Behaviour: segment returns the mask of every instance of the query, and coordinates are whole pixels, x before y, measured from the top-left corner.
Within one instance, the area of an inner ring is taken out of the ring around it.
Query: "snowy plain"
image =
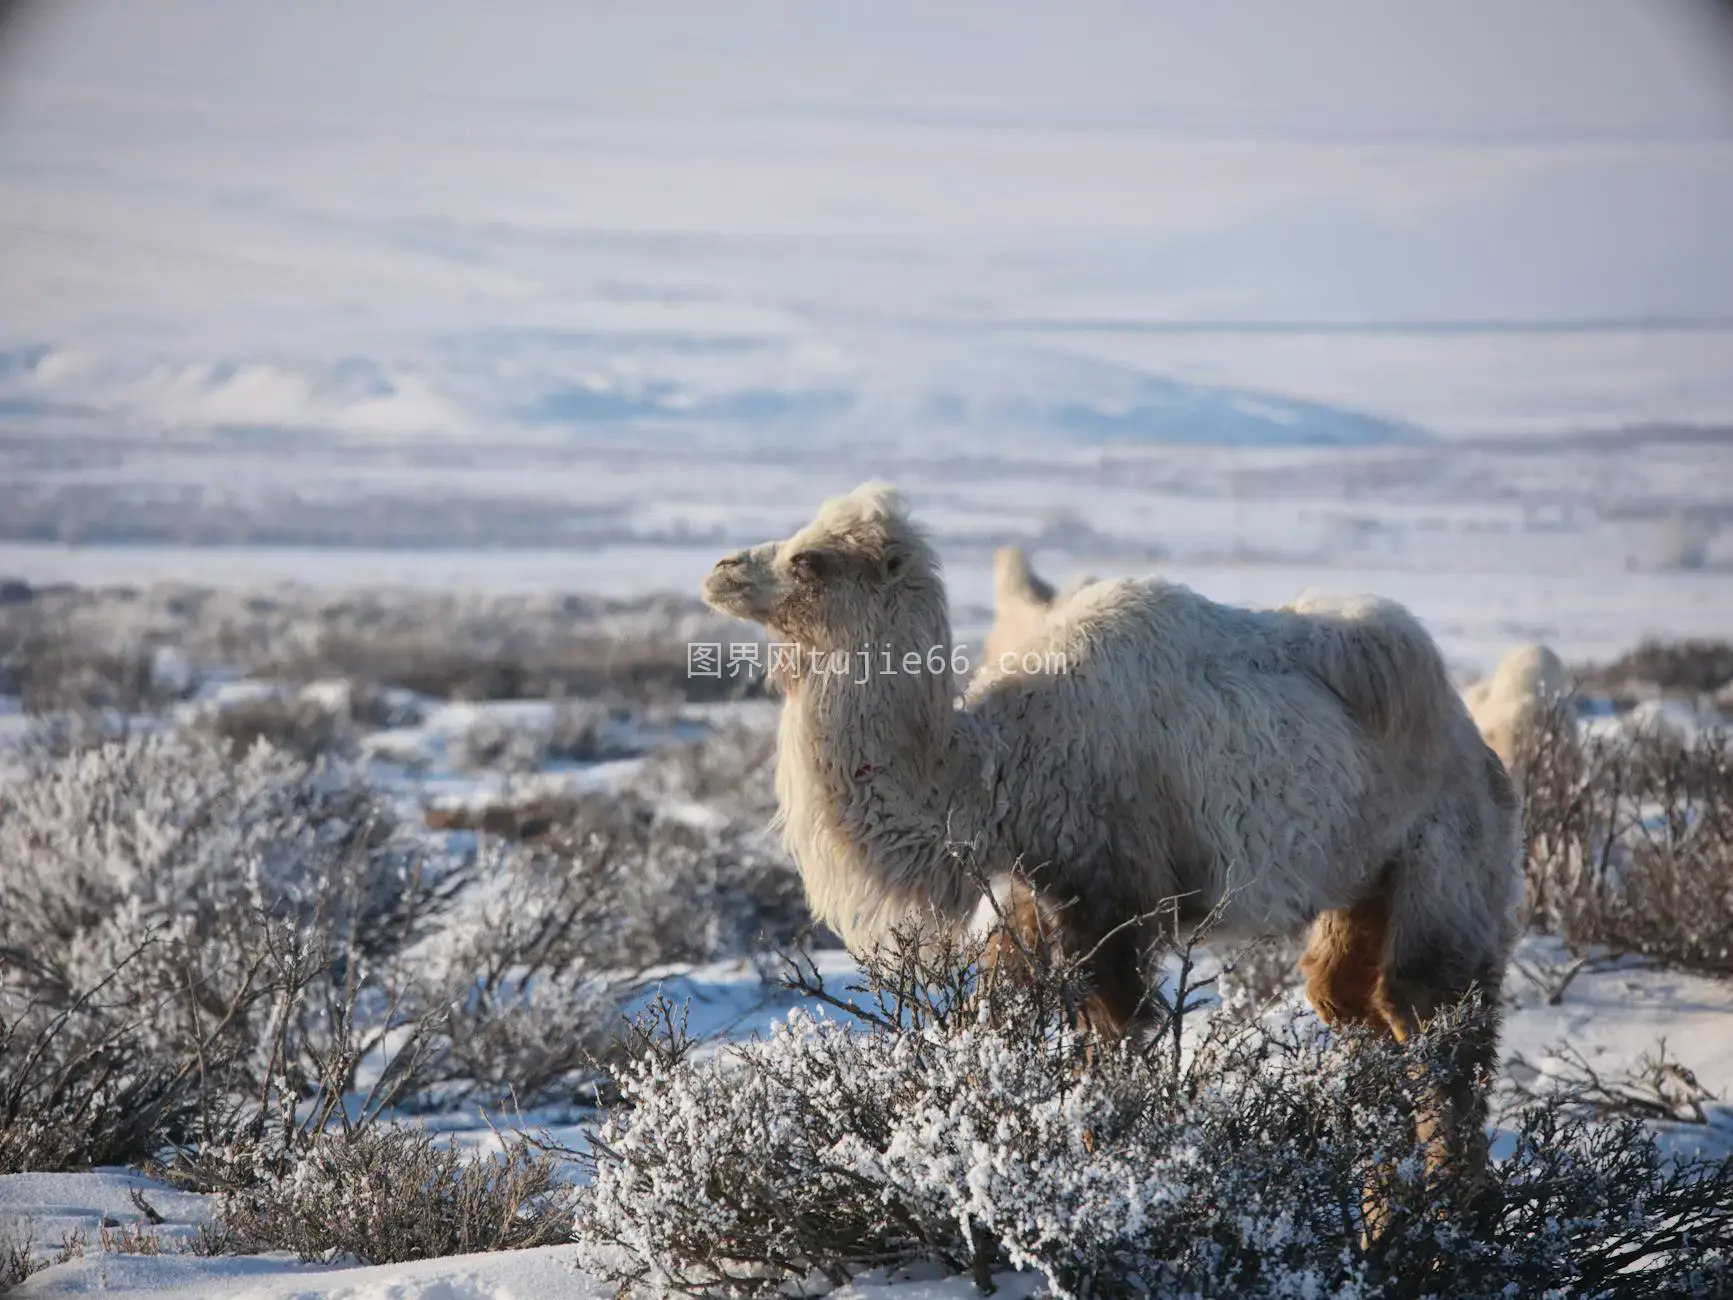
[[[1423,6],[1399,21],[1366,6],[1186,17],[1114,6],[1029,7],[1017,23],[988,22],[968,7],[732,6],[727,22],[697,4],[573,12],[528,0],[497,24],[453,4],[370,0],[334,15],[249,1],[89,2],[26,21],[0,130],[0,570],[31,581],[257,581],[689,592],[716,550],[787,531],[827,493],[883,477],[908,490],[942,544],[966,635],[983,625],[991,547],[1020,541],[1050,570],[1170,573],[1228,601],[1281,602],[1310,586],[1375,590],[1413,603],[1464,667],[1486,669],[1508,640],[1542,636],[1571,657],[1607,656],[1643,635],[1713,635],[1733,601],[1733,252],[1733,106],[1688,10],[1662,20],[1638,6],[1538,7]]]

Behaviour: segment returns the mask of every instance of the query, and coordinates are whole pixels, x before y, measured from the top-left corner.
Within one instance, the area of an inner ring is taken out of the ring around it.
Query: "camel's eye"
[[[806,579],[820,579],[825,576],[828,566],[827,557],[820,551],[806,550],[795,554],[790,561],[790,567],[797,576]]]

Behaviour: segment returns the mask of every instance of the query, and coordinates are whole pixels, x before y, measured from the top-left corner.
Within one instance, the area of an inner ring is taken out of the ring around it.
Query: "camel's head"
[[[702,584],[705,602],[722,613],[762,624],[780,636],[827,652],[877,642],[894,633],[898,607],[912,595],[937,592],[937,562],[929,543],[909,518],[900,496],[885,484],[869,483],[824,503],[814,520],[785,541],[765,543],[721,558]]]

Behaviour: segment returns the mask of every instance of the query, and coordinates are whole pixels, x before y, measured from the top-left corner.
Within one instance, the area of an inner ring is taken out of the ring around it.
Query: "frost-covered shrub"
[[[1304,939],[1279,937],[1259,940],[1225,951],[1217,985],[1224,1010],[1235,1016],[1254,1018],[1264,1013],[1276,1002],[1302,986],[1303,981],[1298,964],[1305,950]]]
[[[537,772],[546,760],[545,737],[532,727],[515,725],[509,720],[483,714],[447,741],[446,752],[451,765],[459,771],[472,772],[498,771],[518,775]]]
[[[197,1101],[197,1080],[170,1060],[142,1046],[142,1027],[135,1018],[113,1014],[106,1005],[111,989],[101,987],[83,992],[59,1007],[22,999],[10,990],[0,991],[0,1174],[130,1163],[150,1157],[162,1144],[163,1135],[188,1127]],[[18,959],[10,954],[0,958],[0,966]]]
[[[193,738],[153,736],[107,745],[47,765],[0,790],[0,939],[67,973],[70,984],[88,986],[116,967],[117,959],[140,945],[179,938],[208,947],[236,917],[256,913],[307,919],[335,914],[369,953],[397,946],[404,926],[425,924],[430,908],[456,884],[457,862],[434,856],[420,841],[401,835],[392,811],[358,772],[340,765],[311,764],[264,745],[235,760],[224,748]]]
[[[291,1133],[286,1141],[240,1139],[207,1153],[204,1170],[214,1181],[217,1220],[242,1253],[289,1250],[303,1260],[325,1262],[350,1255],[364,1264],[382,1264],[480,1252],[519,1249],[556,1244],[570,1239],[575,1191],[563,1177],[562,1160],[520,1136],[506,1138],[497,1153],[468,1158],[451,1140],[441,1140],[418,1127],[372,1125],[353,1129]]]
[[[574,1099],[597,1075],[599,1061],[608,1054],[620,1023],[620,997],[632,988],[631,971],[617,969],[621,862],[600,845],[567,856],[536,846],[493,841],[483,845],[477,875],[486,884],[465,900],[448,934],[424,954],[431,993],[444,1008],[443,1049],[426,1071],[433,1090],[421,1103],[476,1097],[488,1104],[512,1103],[528,1106]]]
[[[0,787],[0,1011],[44,1047],[32,1068],[36,1076],[78,1079],[89,1068],[130,1060],[129,1087],[164,1073],[174,1080],[177,1099],[195,1089],[204,1118],[276,1071],[307,1077],[311,1057],[344,1058],[343,1072],[352,1075],[359,1061],[348,1059],[369,1036],[354,1012],[383,1023],[401,997],[393,964],[463,883],[466,863],[437,856],[399,830],[387,806],[351,769],[305,763],[263,745],[234,760],[224,746],[196,738],[159,736],[110,744],[46,762]],[[108,1110],[161,1115],[137,1141],[179,1140],[182,1103],[143,1108],[111,1088],[90,1094],[83,1122],[98,1128],[121,1121]]]
[[[529,861],[544,861],[531,874],[550,897],[567,895],[573,883],[581,886],[590,899],[584,938],[590,952],[608,952],[600,961],[625,970],[674,962],[699,962],[750,953],[765,945],[786,945],[811,924],[798,874],[764,825],[732,818],[714,808],[673,807],[667,794],[642,784],[618,792],[534,793],[477,807],[428,810],[428,823],[438,829],[474,829],[525,843]]]
[[[607,601],[570,595],[291,588],[224,590],[160,584],[145,588],[37,588],[20,604],[0,599],[0,694],[23,694],[46,707],[128,707],[184,697],[203,671],[216,666],[268,679],[307,683],[342,679],[364,688],[395,687],[442,699],[609,698],[632,700],[720,700],[762,693],[762,674],[707,677],[687,672],[686,645],[727,641],[730,626],[695,599],[658,596]],[[182,671],[167,671],[164,655],[177,659]]]
[[[698,905],[692,920],[701,924],[703,912],[715,919],[703,928],[716,937],[708,957],[736,955],[764,945],[783,946],[808,935],[814,926],[798,873],[770,828],[775,809],[774,783],[775,731],[739,723],[723,727],[699,741],[652,755],[632,788],[636,797],[656,808],[700,808],[703,815],[686,817],[657,814],[669,846],[663,882],[646,890],[647,896],[662,888],[681,891]]]
[[[638,987],[637,975],[652,968],[749,954],[765,943],[788,944],[809,920],[797,874],[763,839],[714,825],[684,821],[628,792],[574,796],[530,842],[485,841],[477,873],[482,884],[464,900],[447,936],[424,954],[428,983],[447,1010],[447,1050],[433,1066],[439,1085],[429,1097],[461,1095],[529,1104],[587,1094],[619,1030],[621,1001]]]
[[[467,771],[501,771],[518,775],[538,772],[552,762],[592,762],[632,757],[642,751],[634,730],[636,715],[630,710],[560,701],[547,717],[527,720],[483,713],[447,742],[447,754],[454,767]]]
[[[34,603],[0,608],[0,659],[6,694],[17,694],[27,712],[109,710],[131,713],[153,708],[180,696],[185,683],[165,680],[156,670],[153,648],[137,640],[122,641],[87,636],[68,618]]]
[[[774,779],[776,736],[774,727],[733,721],[701,740],[657,753],[647,761],[635,787],[648,798],[693,802],[718,811],[745,830],[766,828],[776,810]]]
[[[628,863],[623,871],[619,938],[621,958],[628,964],[713,960],[789,943],[811,923],[799,876],[782,852],[761,836],[656,812],[630,816],[613,845]]]
[[[981,1277],[1005,1265],[1038,1269],[1058,1294],[1115,1293],[1131,1275],[1175,1288],[1200,1271],[1219,1285],[1259,1270],[1271,1285],[1234,1293],[1292,1294],[1323,1258],[1318,1288],[1344,1279],[1335,1247],[1359,1231],[1364,1170],[1413,1150],[1397,1087],[1384,1083],[1353,1138],[1308,1159],[1293,1105],[1265,1074],[1285,1084],[1315,1077],[1321,1047],[1306,1037],[1211,1039],[1200,1063],[1178,1072],[1165,1042],[1144,1048],[1088,1040],[1064,1012],[1076,1000],[1063,975],[981,985],[904,956],[896,967],[868,965],[864,1024],[827,1021],[798,1010],[768,1036],[703,1060],[688,1057],[678,1033],[655,1035],[615,1081],[628,1106],[615,1112],[595,1143],[595,1171],[578,1219],[587,1265],[605,1276],[665,1294],[757,1294],[815,1273],[837,1282],[863,1268],[932,1262]],[[1338,1093],[1313,1126],[1347,1109],[1349,1070],[1330,1075]],[[1271,1183],[1295,1193],[1269,1204]]]
[[[1174,1019],[1142,1045],[1089,1040],[1071,1028],[1066,992],[1044,974],[1032,989],[929,970],[912,982],[907,959],[896,969],[868,966],[859,1022],[797,1011],[767,1037],[698,1058],[666,1020],[616,1078],[623,1099],[593,1145],[593,1176],[581,1199],[577,1231],[586,1268],[645,1294],[758,1295],[816,1276],[837,1283],[864,1269],[925,1265],[985,1277],[1007,1267],[1036,1270],[1055,1295],[1293,1296],[1714,1295],[1727,1283],[1733,1224],[1733,1164],[1668,1166],[1639,1126],[1598,1129],[1560,1107],[1540,1103],[1519,1116],[1515,1154],[1495,1164],[1489,1188],[1477,1196],[1424,1168],[1412,1131],[1414,1067],[1436,1066],[1460,1026],[1447,1022],[1406,1052],[1383,1040],[1324,1034],[1312,1020],[1242,1025],[1216,1016],[1201,1037],[1187,1042]],[[1367,1220],[1366,1204],[1382,1207],[1377,1232]]]
[[[1580,670],[1579,676],[1588,684],[1624,698],[1640,697],[1643,692],[1710,696],[1733,681],[1733,642],[1701,639],[1668,642],[1648,639],[1608,664]]]
[[[331,625],[313,629],[308,643],[272,649],[255,660],[259,670],[292,678],[346,677],[363,682],[401,687],[436,698],[477,701],[520,699],[597,698],[643,702],[730,700],[763,693],[760,674],[713,678],[689,672],[686,646],[691,639],[718,641],[719,621],[712,615],[671,616],[647,626],[641,618],[611,626],[594,615],[574,620],[550,619],[546,626],[525,627],[500,608],[476,610],[472,618],[456,625],[442,615],[441,603],[395,594],[396,608],[386,617],[391,626]]]
[[[200,730],[226,741],[235,757],[243,757],[261,742],[309,762],[324,756],[352,756],[356,747],[355,729],[346,714],[317,699],[272,696],[242,702],[209,712],[196,722]]]
[[[1567,707],[1558,706],[1539,717],[1522,738],[1513,768],[1525,795],[1527,883],[1523,910],[1530,925],[1559,934],[1574,950],[1598,943],[1713,972],[1733,972],[1733,751],[1728,733],[1712,729],[1686,735],[1659,725],[1584,735]]]

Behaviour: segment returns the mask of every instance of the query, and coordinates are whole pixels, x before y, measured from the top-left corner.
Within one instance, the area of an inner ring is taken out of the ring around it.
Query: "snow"
[[[12,1294],[21,1298],[95,1293],[172,1296],[177,1300],[536,1300],[557,1296],[564,1300],[606,1299],[614,1290],[587,1281],[575,1268],[576,1247],[560,1246],[497,1254],[439,1259],[400,1265],[316,1270],[272,1256],[221,1260],[134,1256],[85,1259],[34,1276]],[[893,1289],[896,1300],[968,1300],[978,1294],[969,1279],[898,1280],[894,1286],[871,1275],[830,1293],[837,1300],[870,1300]],[[1024,1300],[1035,1292],[1038,1279],[1029,1275],[1001,1275],[996,1294],[1008,1300]]]
[[[0,1176],[0,1224],[11,1217],[30,1221],[39,1244],[50,1247],[80,1228],[88,1238],[85,1256],[36,1273],[14,1294],[23,1297],[110,1292],[159,1295],[177,1300],[305,1297],[312,1300],[506,1300],[548,1295],[603,1295],[575,1269],[575,1247],[560,1247],[375,1267],[302,1265],[282,1254],[240,1258],[202,1258],[174,1252],[209,1215],[205,1197],[177,1192],[127,1170]],[[1664,1036],[1669,1051],[1720,1098],[1709,1109],[1711,1125],[1658,1125],[1665,1147],[1679,1153],[1727,1154],[1733,1146],[1733,984],[1628,960],[1591,962],[1574,977],[1556,1006],[1517,968],[1507,978],[1502,1054],[1546,1071],[1551,1046],[1567,1042],[1607,1075],[1632,1065]],[[769,1034],[786,1022],[791,996],[766,989],[750,962],[725,962],[664,972],[660,988],[677,1003],[690,999],[689,1030],[712,1045]],[[166,1253],[148,1256],[99,1250],[99,1224],[132,1226],[141,1219],[127,1193],[137,1187],[165,1220],[159,1230]],[[961,1300],[975,1293],[968,1279],[896,1280],[866,1277],[835,1293],[839,1300],[865,1300],[887,1290],[902,1300]],[[497,1138],[479,1119],[453,1115],[436,1125],[478,1152],[492,1148]],[[1517,961],[1536,970],[1567,960],[1553,941],[1531,936],[1520,944]],[[844,954],[818,953],[818,969],[834,989],[854,970]],[[561,1142],[581,1141],[584,1130],[549,1118],[542,1128]],[[1006,1275],[1000,1295],[1029,1295],[1036,1281],[1030,1275]]]
[[[11,1294],[20,1297],[75,1295],[98,1293],[172,1296],[179,1300],[530,1300],[535,1296],[604,1297],[609,1291],[586,1283],[573,1262],[574,1247],[562,1246],[476,1256],[443,1258],[396,1265],[326,1269],[298,1265],[291,1257],[275,1255],[213,1259],[173,1255],[156,1256],[96,1254],[33,1275]]]

